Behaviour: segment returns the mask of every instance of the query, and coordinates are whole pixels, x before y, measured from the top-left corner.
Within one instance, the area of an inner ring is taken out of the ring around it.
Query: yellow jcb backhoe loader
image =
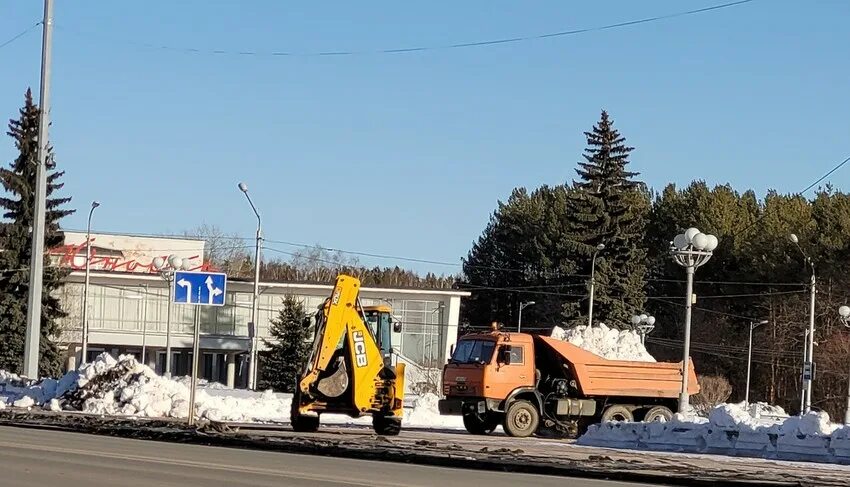
[[[392,330],[400,331],[400,323],[393,323],[391,307],[385,306],[362,307],[359,301],[360,280],[350,276],[339,275],[331,295],[317,312],[313,347],[293,398],[291,414],[291,426],[297,432],[313,432],[319,428],[319,418],[322,413],[339,413],[355,418],[365,415],[372,415],[374,431],[381,435],[396,435],[400,432],[403,412],[404,378],[404,364],[391,365],[392,348],[391,344]]]

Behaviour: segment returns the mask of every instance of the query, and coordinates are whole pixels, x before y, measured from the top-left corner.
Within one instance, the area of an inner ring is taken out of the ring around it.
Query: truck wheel
[[[646,414],[643,419],[644,422],[669,422],[673,416],[673,412],[668,408],[664,406],[655,406],[649,410]]]
[[[291,418],[291,426],[295,432],[302,432],[309,433],[316,432],[319,428],[320,421],[318,416],[292,415]]]
[[[523,400],[519,400],[514,402],[509,406],[505,415],[504,426],[505,431],[509,436],[516,437],[528,437],[535,433],[538,427],[539,421],[539,414],[536,408],[530,402]]]
[[[618,421],[625,422],[634,422],[634,416],[630,409],[622,405],[612,405],[603,412],[601,419],[602,422]]]
[[[498,422],[492,418],[492,415],[486,415],[482,417],[477,414],[473,413],[471,414],[463,414],[463,424],[468,432],[475,435],[486,435],[492,433],[498,425]]]
[[[399,434],[401,430],[401,418],[391,417],[375,414],[377,415],[373,415],[373,428],[378,435],[389,436],[395,436]]]

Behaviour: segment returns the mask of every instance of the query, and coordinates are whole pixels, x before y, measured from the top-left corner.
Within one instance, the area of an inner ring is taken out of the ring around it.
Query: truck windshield
[[[495,342],[490,340],[460,340],[451,359],[453,363],[463,364],[482,363],[489,363],[495,348]]]

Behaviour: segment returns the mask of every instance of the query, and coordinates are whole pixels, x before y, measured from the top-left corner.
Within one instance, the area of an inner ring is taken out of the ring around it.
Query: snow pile
[[[647,351],[641,341],[640,336],[637,332],[629,330],[620,330],[609,328],[604,323],[594,327],[580,326],[566,330],[556,326],[551,333],[551,337],[560,340],[567,341],[585,350],[607,359],[646,362],[653,362],[657,361]]]
[[[69,409],[95,414],[146,417],[169,417],[184,418],[188,416],[190,380],[186,378],[170,379],[159,376],[147,366],[138,362],[132,355],[122,355],[116,360],[105,352],[94,361],[84,365],[77,371],[70,372],[58,380],[48,378],[38,382],[26,383],[12,374],[0,372],[0,404],[23,408],[38,406],[55,411]],[[275,395],[270,391],[245,397],[236,397],[211,393],[222,387],[205,383],[196,393],[196,413],[198,417],[218,421],[246,422],[279,420],[289,415],[290,398]]]
[[[10,406],[22,408],[40,407],[54,411],[72,410],[101,415],[161,418],[165,417],[184,418],[188,417],[190,378],[169,379],[158,375],[146,365],[139,363],[132,355],[122,355],[117,360],[104,352],[95,361],[81,367],[78,371],[70,372],[59,380],[51,379],[28,383],[17,376],[0,371],[0,410]],[[195,410],[198,418],[224,422],[289,422],[292,394],[228,389],[221,385],[204,381],[196,392]],[[438,397],[430,392],[415,398],[412,408],[406,408],[403,427],[463,429],[462,418],[441,416],[437,408]],[[352,418],[342,415],[324,414],[322,424],[335,424],[371,426],[371,417]]]
[[[826,412],[813,412],[797,417],[755,417],[741,404],[721,404],[711,411],[709,418],[689,418],[677,414],[669,423],[639,423],[609,422],[591,426],[585,434],[578,439],[577,443],[583,445],[630,449],[718,454],[776,459],[829,462],[850,464],[850,427],[833,424]],[[785,412],[778,408],[761,407],[766,410],[774,412]]]

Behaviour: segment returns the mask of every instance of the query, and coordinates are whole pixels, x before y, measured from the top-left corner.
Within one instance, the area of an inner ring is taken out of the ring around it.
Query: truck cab
[[[441,414],[462,415],[467,429],[475,433],[489,433],[500,423],[498,414],[491,414],[505,411],[505,405],[524,393],[533,395],[536,382],[536,374],[532,336],[525,334],[514,334],[494,331],[489,333],[464,336],[457,344],[443,372],[443,394],[448,398],[439,402]]]

